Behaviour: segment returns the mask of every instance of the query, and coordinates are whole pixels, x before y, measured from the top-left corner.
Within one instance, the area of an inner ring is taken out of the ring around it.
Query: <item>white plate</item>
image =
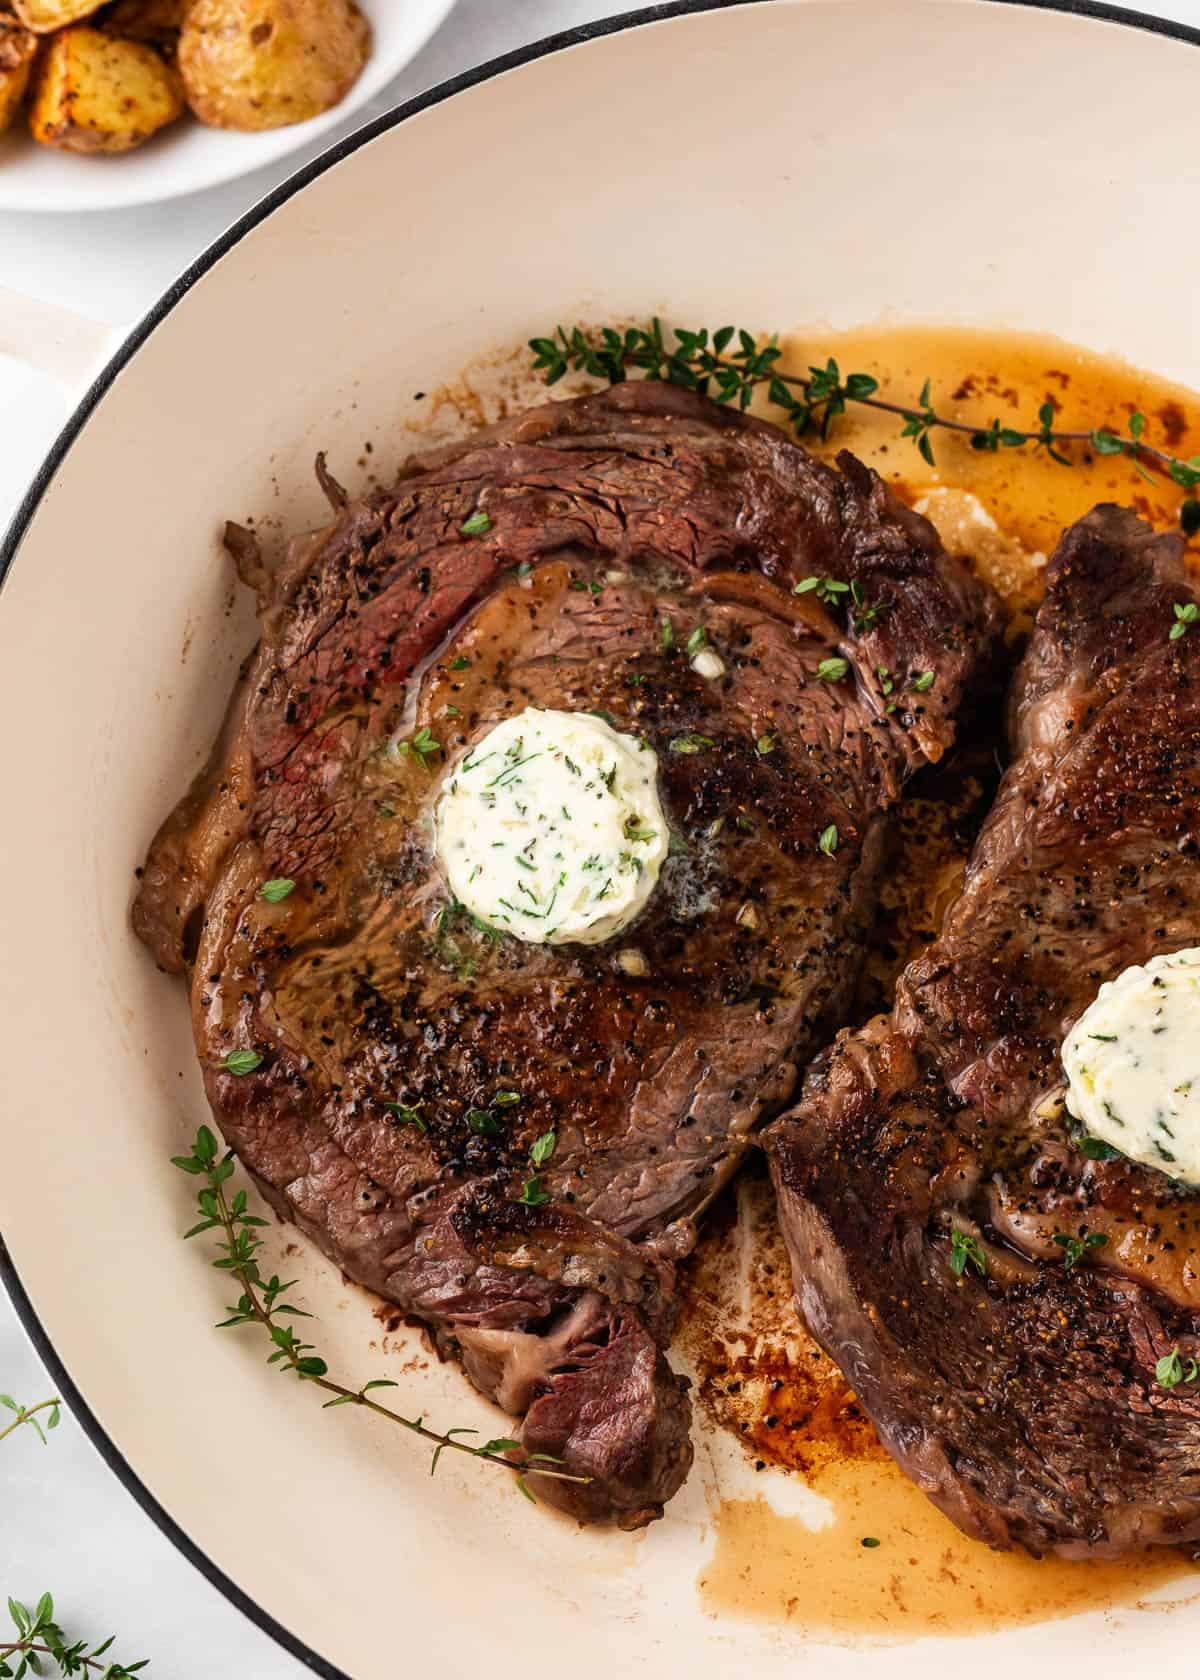
[[[186,117],[133,153],[113,158],[89,158],[60,153],[34,144],[20,122],[0,140],[0,210],[66,212],[124,207],[181,196],[244,175],[312,142],[360,109],[410,62],[451,10],[456,0],[359,0],[371,22],[374,37],[372,54],[354,87],[337,107],[307,122],[254,135],[213,129]]]
[[[62,1390],[128,1487],[210,1579],[328,1680],[389,1680],[411,1670],[451,1680],[519,1680],[549,1668],[578,1680],[720,1680],[733,1670],[765,1680],[923,1680],[931,1673],[1104,1680],[1188,1672],[1200,1633],[1200,1600],[1171,1614],[1130,1608],[1002,1632],[853,1650],[801,1636],[790,1625],[709,1614],[697,1583],[713,1553],[721,1497],[796,1499],[796,1484],[711,1436],[665,1519],[637,1536],[585,1531],[525,1504],[497,1474],[449,1456],[433,1481],[424,1450],[352,1408],[324,1413],[310,1391],[270,1370],[248,1333],[210,1330],[230,1293],[180,1233],[191,1221],[191,1184],[167,1164],[206,1114],[181,985],[158,974],[128,927],[134,870],[156,825],[204,759],[255,625],[219,544],[222,519],[260,513],[300,530],[322,517],[313,453],[355,489],[406,454],[419,401],[474,358],[565,321],[670,314],[676,321],[814,331],[880,319],[1019,325],[1059,334],[1200,388],[1200,227],[1188,210],[1200,190],[1200,36],[1179,28],[977,0],[769,0],[598,27],[460,79],[346,141],[249,215],[181,280],[121,353],[67,428],[0,554],[0,727],[5,792],[0,832],[0,1222],[11,1260],[4,1279]],[[391,1375],[409,1412],[498,1433],[500,1420],[451,1366],[409,1367],[420,1343],[383,1335],[366,1300],[303,1244],[288,1258],[331,1367],[358,1380]]]

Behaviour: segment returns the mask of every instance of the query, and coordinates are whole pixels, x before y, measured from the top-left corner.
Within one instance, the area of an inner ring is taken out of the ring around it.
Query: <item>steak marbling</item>
[[[1185,1358],[1200,1348],[1197,1197],[1151,1169],[1082,1154],[1062,1103],[1061,1040],[1107,979],[1157,953],[1200,944],[1200,636],[1169,639],[1174,606],[1197,599],[1175,536],[1156,536],[1129,512],[1102,506],[1067,533],[1049,567],[1048,590],[1010,700],[1013,759],[938,942],[900,977],[893,1013],[844,1038],[810,1072],[799,1108],[769,1130],[768,1149],[802,1315],[844,1372],[898,1463],[960,1528],[994,1545],[1083,1557],[1200,1538],[1200,1397],[1184,1384],[1169,1391],[1156,1382],[1155,1362],[1178,1344]],[[953,1229],[979,1244],[986,1272],[951,1265]],[[1090,1234],[1107,1240],[1069,1267],[1063,1242]]]
[[[672,1325],[674,1264],[692,1248],[699,1216],[738,1165],[755,1122],[788,1099],[798,1069],[843,1010],[872,901],[883,822],[906,777],[949,744],[954,712],[992,637],[992,601],[941,549],[934,532],[850,457],[827,469],[774,428],[664,385],[641,384],[542,408],[412,463],[396,489],[346,504],[326,478],[338,517],[268,577],[245,533],[233,533],[244,576],[260,589],[262,632],[211,765],[152,844],[134,922],[164,968],[189,971],[196,1040],[214,1116],[268,1198],[356,1278],[423,1319],[484,1393],[524,1420],[524,1446],[560,1457],[587,1485],[542,1481],[540,1491],[582,1517],[638,1525],[659,1513],[690,1465],[687,1394],[663,1354]],[[537,946],[494,935],[450,904],[431,852],[429,810],[441,771],[502,716],[526,706],[598,710],[655,748],[675,850],[642,917],[609,945]],[[794,582],[812,573],[855,583],[861,631]],[[557,1134],[539,1207],[520,1200],[533,1139]],[[700,624],[726,667],[716,680],[692,670],[684,644]],[[259,1051],[263,1064],[240,1078],[221,1065],[234,1047]],[[849,662],[846,680],[821,680],[817,665],[833,656]],[[281,904],[259,896],[272,876],[297,883]],[[395,751],[425,728],[439,752]],[[462,531],[481,512],[486,532]]]

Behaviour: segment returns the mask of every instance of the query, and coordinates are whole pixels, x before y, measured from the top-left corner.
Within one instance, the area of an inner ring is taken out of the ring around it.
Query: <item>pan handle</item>
[[[47,375],[72,393],[91,381],[124,336],[123,330],[78,315],[59,307],[0,286],[0,354],[14,358]]]

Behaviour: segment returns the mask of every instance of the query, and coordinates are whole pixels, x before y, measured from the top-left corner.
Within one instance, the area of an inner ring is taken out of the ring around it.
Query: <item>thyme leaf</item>
[[[226,1192],[235,1169],[232,1151],[220,1154],[215,1134],[206,1126],[200,1126],[189,1155],[171,1158],[178,1169],[204,1181],[197,1195],[198,1222],[185,1235],[189,1237],[215,1232],[219,1257],[211,1263],[240,1288],[238,1299],[218,1328],[252,1326],[264,1332],[271,1346],[267,1362],[331,1395],[325,1408],[355,1404],[427,1441],[435,1450],[434,1465],[443,1451],[453,1450],[496,1465],[517,1477],[539,1475],[578,1483],[590,1480],[544,1464],[508,1441],[475,1446],[462,1439],[464,1430],[438,1431],[428,1426],[421,1417],[409,1418],[372,1397],[379,1389],[399,1386],[389,1379],[375,1379],[353,1389],[331,1376],[325,1359],[301,1337],[290,1320],[311,1316],[282,1297],[295,1287],[295,1280],[284,1282],[275,1274],[264,1277],[258,1257],[262,1244],[256,1233],[267,1221],[249,1212],[246,1191]],[[514,1450],[523,1452],[516,1460],[503,1455]],[[527,1484],[522,1490],[531,1498]]]

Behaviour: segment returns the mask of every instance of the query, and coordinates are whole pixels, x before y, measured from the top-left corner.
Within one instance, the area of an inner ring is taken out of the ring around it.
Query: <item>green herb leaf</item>
[[[520,1199],[521,1204],[532,1206],[539,1206],[550,1200],[549,1195],[542,1186],[540,1180],[536,1177],[532,1177],[524,1182]]]
[[[951,1234],[950,1270],[957,1276],[962,1276],[968,1264],[973,1266],[980,1275],[987,1275],[987,1262],[986,1253],[978,1238],[954,1227]]]
[[[1184,1381],[1184,1369],[1182,1360],[1177,1346],[1172,1348],[1170,1353],[1159,1358],[1155,1366],[1155,1379],[1162,1388],[1170,1390]]]
[[[459,528],[463,535],[474,536],[484,534],[491,529],[491,521],[489,516],[484,510],[478,510],[461,523]]]
[[[686,652],[690,656],[699,651],[707,642],[708,638],[706,628],[698,625],[689,635],[686,645]]]
[[[418,1106],[407,1105],[399,1102],[385,1101],[383,1106],[395,1114],[398,1123],[414,1125],[422,1133],[428,1133],[428,1128],[418,1112]]]
[[[1053,1242],[1064,1249],[1064,1267],[1069,1273],[1086,1253],[1107,1244],[1108,1238],[1104,1233],[1093,1232],[1082,1236],[1074,1236],[1067,1233],[1054,1233]]]
[[[230,1051],[220,1066],[224,1070],[236,1076],[245,1076],[259,1067],[265,1059],[261,1053],[248,1049],[236,1049]]]
[[[818,850],[824,855],[832,857],[837,851],[839,844],[839,831],[837,825],[831,823],[820,834],[817,844]]]
[[[429,769],[429,759],[442,752],[441,743],[434,738],[427,726],[423,726],[411,739],[396,743],[395,750],[401,756],[413,755],[425,770]]]
[[[1079,1153],[1089,1159],[1102,1162],[1114,1160],[1121,1156],[1121,1151],[1105,1141],[1086,1134],[1078,1134],[1073,1141]]]
[[[288,878],[272,878],[265,882],[260,889],[260,895],[263,899],[272,904],[277,904],[290,895],[294,889],[296,883]]]
[[[530,1159],[533,1167],[540,1168],[549,1162],[555,1151],[557,1139],[555,1130],[550,1130],[538,1137],[532,1146],[530,1153]]]
[[[777,738],[772,734],[763,734],[756,739],[755,746],[755,752],[758,757],[766,757],[774,752],[777,744]]]
[[[931,671],[926,671],[919,674],[913,681],[911,685],[914,690],[919,693],[929,692],[935,681],[935,673]]]
[[[834,656],[822,660],[818,665],[816,674],[819,680],[830,683],[836,683],[842,681],[849,672],[849,663],[845,658]]]
[[[673,754],[688,756],[698,754],[716,745],[715,741],[711,738],[698,734],[691,733],[675,737],[669,742],[669,749]]]

